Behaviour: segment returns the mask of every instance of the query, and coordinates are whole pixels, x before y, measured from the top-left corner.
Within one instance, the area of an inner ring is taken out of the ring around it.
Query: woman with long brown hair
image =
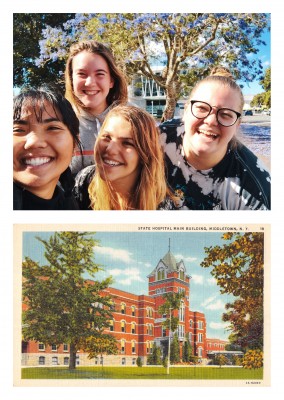
[[[178,209],[177,199],[169,191],[165,177],[163,155],[159,140],[159,132],[153,117],[141,108],[134,106],[126,105],[116,107],[109,112],[102,126],[94,148],[95,166],[89,166],[77,175],[74,193],[82,209],[107,210],[141,210]]]

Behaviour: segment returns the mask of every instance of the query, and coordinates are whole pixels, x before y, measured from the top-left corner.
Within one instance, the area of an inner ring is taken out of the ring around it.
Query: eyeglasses
[[[217,108],[216,116],[217,120],[219,124],[225,127],[228,127],[234,125],[241,116],[241,113],[238,112],[228,108],[218,108],[216,106],[212,106],[205,102],[194,100],[190,101],[191,105],[191,109],[192,115],[198,119],[202,119],[207,117],[212,112],[213,108]]]

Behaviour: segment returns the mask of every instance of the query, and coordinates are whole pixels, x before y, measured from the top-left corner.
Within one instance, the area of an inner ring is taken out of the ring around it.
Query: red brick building
[[[140,356],[144,365],[147,361],[147,356],[152,353],[154,342],[161,347],[163,356],[167,354],[169,331],[162,326],[165,316],[159,314],[158,309],[164,303],[163,294],[171,292],[178,293],[183,290],[185,296],[181,303],[180,309],[173,311],[172,316],[178,316],[179,322],[177,332],[181,349],[187,333],[191,344],[193,354],[206,363],[208,350],[216,350],[216,343],[221,351],[227,342],[216,339],[207,339],[206,332],[206,319],[204,314],[190,309],[190,281],[191,277],[187,274],[185,265],[182,260],[178,262],[170,251],[159,261],[156,267],[148,276],[148,295],[138,295],[113,288],[108,288],[105,292],[112,296],[114,305],[112,312],[113,318],[110,323],[108,332],[116,337],[119,351],[117,355],[99,357],[89,361],[86,354],[78,351],[77,364],[82,365],[94,365],[103,363],[105,365],[136,365],[136,358]],[[69,359],[69,348],[67,344],[47,346],[41,343],[31,342],[22,342],[22,365],[68,365]]]

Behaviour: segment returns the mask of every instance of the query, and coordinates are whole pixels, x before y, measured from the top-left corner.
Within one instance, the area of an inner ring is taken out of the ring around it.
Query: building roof
[[[162,262],[170,269],[168,270],[177,270],[177,263],[175,258],[173,254],[169,250],[166,255],[162,258]]]

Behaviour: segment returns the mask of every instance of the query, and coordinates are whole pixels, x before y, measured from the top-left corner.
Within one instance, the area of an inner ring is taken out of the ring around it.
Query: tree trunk
[[[176,92],[176,84],[173,80],[167,85],[166,90],[166,103],[164,111],[161,119],[161,123],[167,120],[172,119],[174,116],[176,104],[179,97],[179,93]]]
[[[76,367],[76,356],[77,350],[74,344],[71,343],[70,346],[70,351],[69,366],[69,370],[74,370]]]

